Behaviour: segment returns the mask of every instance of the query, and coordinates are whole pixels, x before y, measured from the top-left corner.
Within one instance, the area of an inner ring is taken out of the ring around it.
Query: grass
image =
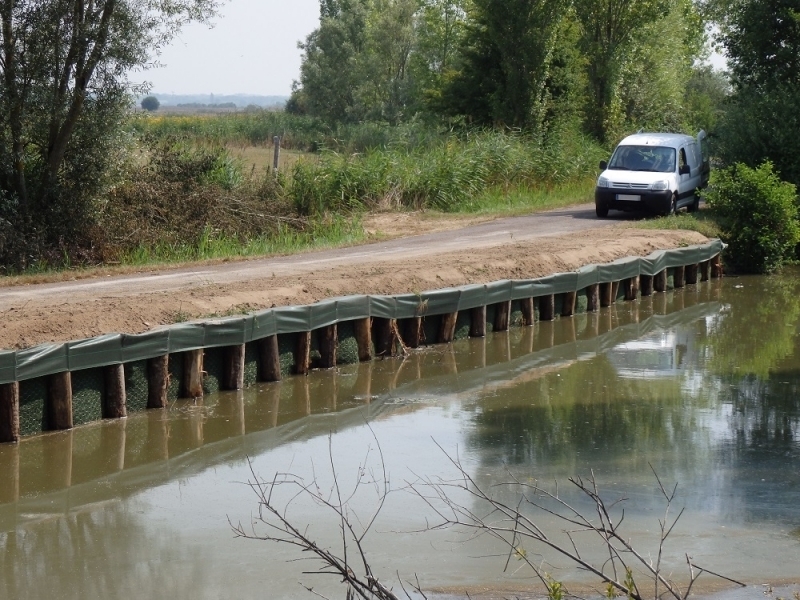
[[[640,220],[632,222],[628,226],[643,229],[660,229],[689,230],[698,232],[709,238],[719,238],[721,235],[721,230],[715,219],[714,214],[711,210],[703,210],[693,213],[681,213],[674,215],[645,220]]]
[[[579,204],[591,202],[593,197],[595,182],[592,178],[581,181],[572,181],[545,187],[518,187],[506,190],[499,187],[489,189],[477,195],[466,203],[459,205],[455,212],[470,214],[499,214],[510,215],[525,214]]]
[[[121,256],[120,263],[124,265],[139,266],[167,263],[175,263],[289,254],[295,253],[305,250],[347,246],[365,241],[367,237],[358,216],[337,216],[332,218],[316,221],[306,230],[300,231],[281,225],[275,234],[259,236],[243,241],[231,236],[215,236],[205,233],[196,244],[141,246]]]
[[[226,147],[231,156],[238,160],[241,165],[243,172],[252,174],[263,173],[272,167],[274,158],[274,148],[265,146],[236,146],[228,144]],[[314,154],[297,150],[281,149],[279,161],[279,171],[283,173],[291,173],[294,166],[300,159],[314,161]]]

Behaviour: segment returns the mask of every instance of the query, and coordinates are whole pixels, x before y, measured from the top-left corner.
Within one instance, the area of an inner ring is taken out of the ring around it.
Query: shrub
[[[295,165],[290,193],[297,211],[304,215],[343,210],[392,206],[418,209],[433,208],[444,211],[468,210],[476,197],[490,189],[508,190],[517,187],[547,186],[578,180],[593,174],[602,151],[597,146],[579,137],[561,135],[543,140],[527,135],[490,131],[475,131],[463,136],[451,134],[436,143],[366,150],[362,155],[323,152],[316,163],[301,161]]]
[[[723,232],[723,240],[730,245],[728,260],[735,269],[742,272],[761,273],[774,271],[791,258],[794,249],[800,239],[800,228],[797,221],[798,212],[796,188],[793,184],[781,181],[771,162],[767,161],[754,169],[740,163],[714,173],[706,197],[709,205],[717,215]]]
[[[149,112],[153,112],[158,110],[160,106],[160,101],[154,96],[148,96],[142,99],[141,104],[142,109]]]

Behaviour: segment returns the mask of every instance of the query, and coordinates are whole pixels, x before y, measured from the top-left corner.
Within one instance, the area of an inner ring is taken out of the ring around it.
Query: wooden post
[[[240,390],[244,388],[245,363],[245,344],[231,346],[224,348],[224,361],[222,389],[227,390]]]
[[[599,283],[600,291],[600,303],[601,307],[606,307],[610,306],[613,302],[612,294],[613,290],[612,282],[605,282],[600,284]]]
[[[649,275],[640,275],[641,295],[644,297],[651,296],[653,292],[654,277]]]
[[[587,298],[587,312],[596,312],[600,307],[600,288],[599,284],[593,284],[588,286],[586,290]]]
[[[119,419],[127,416],[124,365],[120,364],[107,366],[103,368],[104,383],[104,390],[102,406],[102,417],[105,419]]]
[[[423,326],[422,317],[417,316],[401,320],[400,322],[401,326],[400,328],[401,334],[404,344],[410,348],[418,348],[422,342]]]
[[[278,171],[280,152],[281,142],[281,138],[278,136],[274,136],[273,140],[274,146],[273,169],[276,177],[277,177]]]
[[[441,320],[438,338],[438,343],[449,343],[453,341],[455,335],[455,331],[458,314],[457,310],[456,312],[445,314],[441,316]]]
[[[511,305],[511,301],[497,303],[496,305],[493,331],[504,331],[508,330]]]
[[[337,362],[338,329],[336,323],[322,328],[318,332],[318,343],[321,356],[321,361],[320,366],[324,369],[329,369],[335,367]]]
[[[258,340],[259,372],[259,377],[261,381],[270,382],[280,381],[282,377],[280,361],[279,342],[277,334]]]
[[[204,353],[202,348],[195,350],[184,352],[184,367],[182,387],[182,397],[191,399],[203,397],[203,363]]]
[[[471,309],[470,316],[471,320],[469,336],[471,337],[485,337],[486,333],[486,316],[487,310],[486,306],[481,306]]]
[[[703,261],[699,264],[700,276],[700,280],[704,282],[709,280],[709,275],[710,261]]]
[[[693,285],[697,283],[698,279],[698,264],[686,265],[685,278],[686,284]]]
[[[295,352],[295,373],[299,375],[308,375],[310,368],[311,332],[301,332],[297,334],[297,344]]]
[[[721,260],[721,256],[722,255],[718,254],[710,260],[711,270],[710,278],[720,278],[723,276],[723,272]]]
[[[539,297],[539,308],[540,320],[545,321],[552,321],[554,317],[555,299],[554,294]]]
[[[354,331],[358,348],[359,362],[366,362],[372,360],[372,345],[371,318],[365,318],[354,321]]]
[[[654,290],[657,292],[665,292],[667,288],[667,271],[665,268],[654,276]]]
[[[611,285],[611,304],[615,304],[617,300],[619,287],[620,283],[619,281],[614,281]]]
[[[685,266],[676,266],[673,272],[673,287],[677,289],[678,288],[683,288],[685,284]]]
[[[534,325],[535,317],[534,305],[533,298],[525,298],[521,300],[522,323],[524,327],[529,327]]]
[[[625,294],[625,301],[633,301],[638,298],[639,284],[639,276],[635,276],[625,280],[625,286],[624,290]]]
[[[48,376],[47,381],[47,394],[45,411],[46,415],[47,430],[60,430],[71,429],[73,426],[73,408],[72,397],[71,376],[70,372],[63,372]]]
[[[169,372],[169,355],[162,356],[148,359],[147,364],[148,394],[147,409],[156,409],[165,408],[168,402]]]
[[[0,385],[0,443],[18,442],[20,438],[19,403],[19,382],[13,382]]]
[[[566,292],[563,296],[561,316],[566,317],[570,317],[574,315],[577,295],[575,291]]]

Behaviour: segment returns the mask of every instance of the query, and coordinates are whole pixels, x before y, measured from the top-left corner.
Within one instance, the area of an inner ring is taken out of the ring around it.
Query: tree
[[[320,27],[313,31],[299,47],[304,51],[300,73],[300,80],[295,83],[290,104],[291,111],[306,113],[330,122],[340,122],[351,120],[355,103],[354,91],[360,81],[359,60],[366,44],[366,31],[367,5],[365,0],[320,0]]]
[[[304,50],[300,81],[296,82],[289,108],[294,112],[304,112],[331,122],[351,122],[365,120],[383,120],[395,123],[401,118],[408,102],[409,62],[414,42],[414,19],[419,6],[419,0],[320,0],[320,27],[311,33],[300,47]]]
[[[800,2],[796,0],[728,0],[722,2],[722,10],[718,15],[720,19],[720,33],[717,40],[725,47],[734,84],[740,88],[748,86],[767,87],[774,83],[800,83]]]
[[[141,102],[141,108],[146,111],[151,112],[157,111],[160,107],[160,103],[156,96],[148,96],[143,98]]]
[[[474,122],[485,124],[499,124],[520,128],[537,128],[541,123],[547,98],[547,83],[555,49],[559,41],[560,27],[570,4],[565,0],[474,0],[470,19],[461,50],[462,57],[458,74],[451,79],[444,93],[443,104],[448,112],[467,116]]]
[[[720,0],[715,6],[720,29],[718,41],[726,50],[731,71],[734,93],[722,122],[719,147],[722,158],[729,164],[740,162],[754,167],[769,159],[784,179],[800,186],[800,164],[797,159],[800,148],[800,35],[800,0]]]
[[[430,107],[434,109],[441,105],[441,98],[447,79],[455,74],[455,63],[459,55],[459,48],[463,42],[468,17],[464,0],[423,0],[421,9],[415,22],[415,44],[410,60],[411,77],[414,88],[413,99],[421,107]]]
[[[702,129],[714,133],[725,111],[725,105],[730,93],[730,84],[727,77],[723,72],[715,70],[710,65],[702,65],[694,68],[685,89],[684,103],[687,113],[687,118],[693,131]]]
[[[129,93],[135,89],[126,76],[133,69],[146,68],[150,60],[188,21],[205,21],[215,12],[217,0],[1,0],[0,5],[0,189],[7,201],[2,205],[3,217],[9,222],[25,215],[44,221],[38,229],[48,234],[49,225],[69,223],[72,218],[84,219],[87,204],[103,182],[114,153],[109,151],[120,141],[114,138],[130,102]]]
[[[608,118],[614,98],[614,89],[620,89],[620,68],[625,62],[633,40],[643,27],[668,15],[671,8],[671,0],[641,0],[634,2],[626,0],[575,0],[574,5],[577,17],[582,27],[581,49],[587,60],[587,74],[589,85],[589,95],[587,105],[587,130],[601,140],[607,139]],[[660,37],[652,42],[657,43]]]

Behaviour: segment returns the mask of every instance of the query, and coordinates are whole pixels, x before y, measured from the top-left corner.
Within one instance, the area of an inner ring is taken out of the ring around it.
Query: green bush
[[[432,208],[444,211],[469,211],[477,196],[495,188],[504,191],[518,187],[550,186],[580,180],[593,174],[603,150],[580,136],[560,135],[543,140],[532,136],[492,131],[475,131],[461,136],[452,134],[433,145],[368,150],[362,154],[344,154],[324,151],[317,162],[300,161],[295,165],[290,193],[297,211],[304,215],[334,211],[379,207]]]
[[[798,211],[796,188],[793,184],[781,181],[771,162],[767,161],[754,169],[740,163],[714,173],[706,196],[708,204],[716,214],[723,232],[723,240],[730,245],[727,255],[728,261],[738,271],[752,273],[762,273],[774,271],[792,258],[793,251],[800,240],[800,228],[797,221]]]

